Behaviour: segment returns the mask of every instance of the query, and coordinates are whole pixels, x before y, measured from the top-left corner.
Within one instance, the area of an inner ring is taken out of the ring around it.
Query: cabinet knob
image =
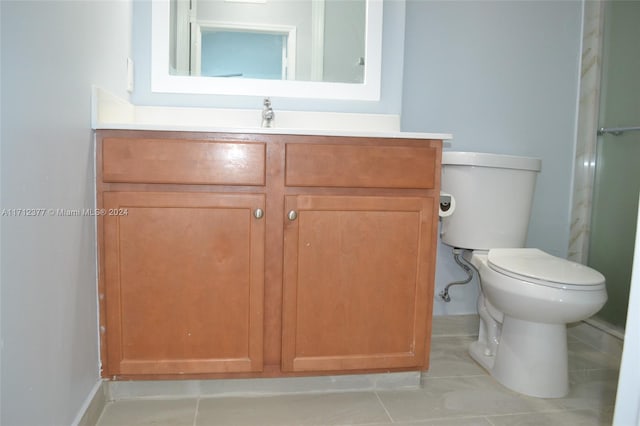
[[[254,217],[257,219],[261,219],[264,215],[264,211],[262,209],[258,208],[254,210]]]
[[[290,210],[292,211],[289,211],[287,216],[290,221],[293,221],[297,219],[297,212],[294,210]]]

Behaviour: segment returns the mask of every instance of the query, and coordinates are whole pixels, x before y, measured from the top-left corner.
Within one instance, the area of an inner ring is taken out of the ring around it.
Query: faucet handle
[[[271,107],[271,103],[270,98],[266,97],[268,98],[264,98],[263,104],[266,108],[270,108]]]

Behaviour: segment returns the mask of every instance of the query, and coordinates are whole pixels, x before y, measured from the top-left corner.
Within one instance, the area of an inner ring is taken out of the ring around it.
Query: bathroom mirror
[[[152,5],[152,67],[151,86],[152,92],[290,97],[361,100],[379,100],[382,38],[382,0],[153,0]]]

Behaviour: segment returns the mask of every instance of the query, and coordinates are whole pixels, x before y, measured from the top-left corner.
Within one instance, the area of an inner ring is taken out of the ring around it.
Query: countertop
[[[207,108],[142,106],[134,105],[99,88],[94,87],[92,97],[92,129],[148,130],[171,131],[271,134],[345,136],[358,137],[430,139],[443,140],[453,139],[450,133],[436,133],[404,132],[400,131],[400,116],[391,114],[360,114],[327,112],[281,111],[274,108],[275,118],[272,128],[261,127],[261,109],[251,110]]]

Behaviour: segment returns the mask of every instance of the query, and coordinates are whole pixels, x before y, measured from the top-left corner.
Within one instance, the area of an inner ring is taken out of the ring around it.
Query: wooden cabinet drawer
[[[402,188],[430,189],[434,187],[435,174],[437,163],[437,150],[431,147],[401,146],[385,146],[322,144],[298,144],[292,143],[286,145],[286,186],[321,187]]]
[[[171,139],[104,138],[102,148],[102,176],[104,182],[187,184],[252,185],[265,185],[265,143],[230,142]]]

